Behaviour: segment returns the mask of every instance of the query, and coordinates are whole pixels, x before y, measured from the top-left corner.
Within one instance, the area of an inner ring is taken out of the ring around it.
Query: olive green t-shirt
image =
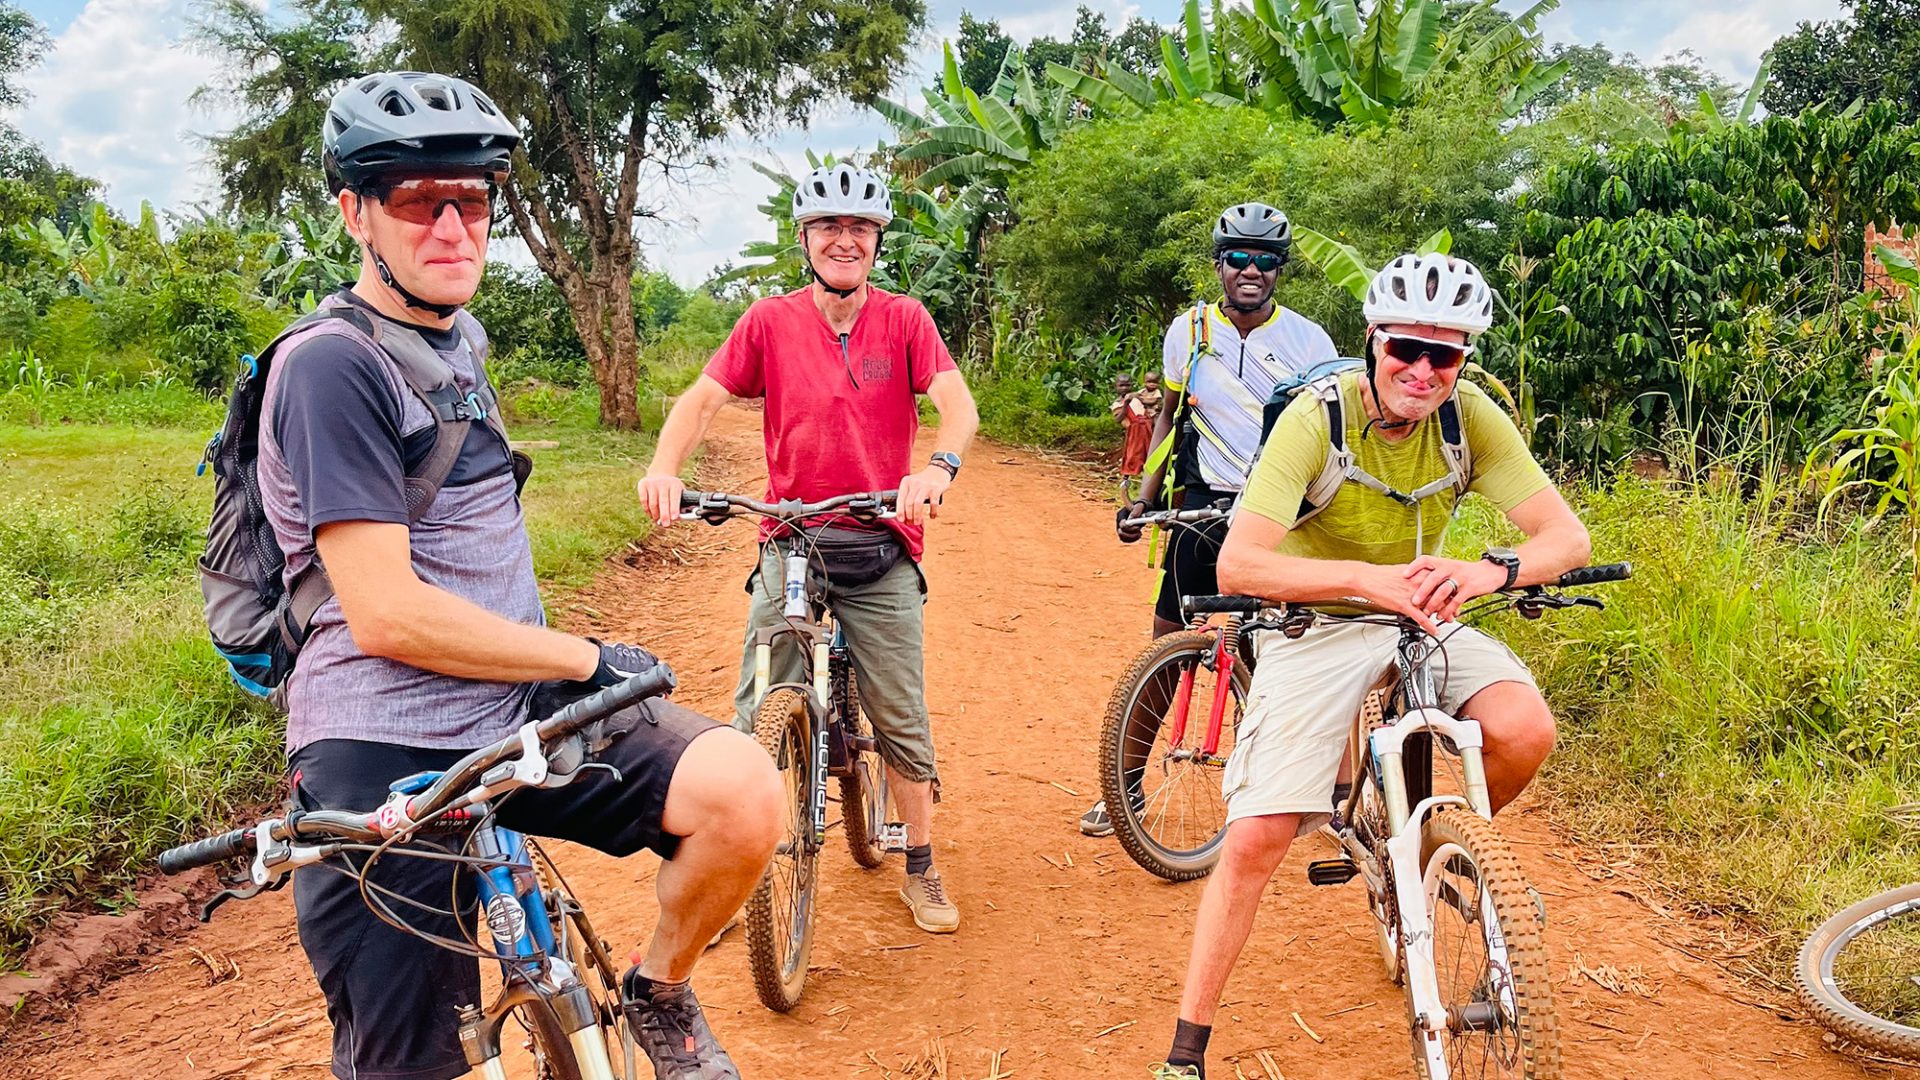
[[[1386,565],[1409,562],[1422,552],[1438,552],[1457,495],[1451,485],[1422,502],[1417,518],[1415,510],[1354,482],[1343,483],[1325,510],[1295,528],[1305,491],[1324,469],[1330,447],[1325,408],[1314,394],[1302,391],[1278,419],[1250,475],[1240,506],[1290,529],[1277,550],[1284,554],[1313,558],[1351,560]],[[1473,469],[1469,487],[1506,513],[1551,484],[1513,424],[1481,388],[1463,381],[1455,393]],[[1391,442],[1377,430],[1367,431],[1367,416],[1360,397],[1361,371],[1340,377],[1347,445],[1360,467],[1398,491],[1409,492],[1449,475],[1438,416],[1422,419],[1405,439]],[[1422,535],[1416,547],[1416,522]]]

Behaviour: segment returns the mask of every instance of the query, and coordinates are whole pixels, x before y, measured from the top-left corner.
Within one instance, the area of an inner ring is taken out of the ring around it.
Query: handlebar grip
[[[1214,596],[1186,596],[1182,598],[1183,607],[1188,611],[1194,613],[1254,613],[1267,606],[1269,602],[1257,597],[1226,595]]]
[[[159,856],[158,865],[163,873],[172,875],[239,857],[249,851],[252,838],[251,831],[243,828],[169,849]]]
[[[662,661],[649,670],[573,703],[558,711],[540,725],[539,734],[543,741],[571,734],[643,700],[671,692],[677,686],[677,679],[669,666]]]
[[[1557,584],[1562,587],[1570,587],[1626,580],[1631,577],[1631,564],[1626,562],[1576,568],[1567,572],[1558,579]]]
[[[697,509],[707,497],[709,493],[683,489],[680,498],[680,509],[685,510]]]
[[[895,504],[897,507],[898,499],[898,489],[887,489],[889,490],[876,491],[871,493],[872,498],[883,504]]]

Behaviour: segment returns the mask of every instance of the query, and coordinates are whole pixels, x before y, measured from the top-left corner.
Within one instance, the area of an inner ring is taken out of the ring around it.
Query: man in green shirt
[[[1529,453],[1517,429],[1482,391],[1458,380],[1475,335],[1492,324],[1492,292],[1472,264],[1440,254],[1397,258],[1377,275],[1367,295],[1366,369],[1341,377],[1339,411],[1356,468],[1316,510],[1308,494],[1329,460],[1329,409],[1314,393],[1302,393],[1278,420],[1248,481],[1218,561],[1221,591],[1304,604],[1355,599],[1408,616],[1446,642],[1440,706],[1482,724],[1490,795],[1497,810],[1521,793],[1554,745],[1554,719],[1524,665],[1498,641],[1453,623],[1463,603],[1508,587],[1546,582],[1589,561],[1589,534]],[[1229,809],[1226,842],[1199,909],[1173,1050],[1152,1072],[1158,1080],[1204,1077],[1204,1051],[1221,991],[1249,935],[1260,897],[1295,837],[1326,821],[1351,721],[1368,689],[1392,663],[1398,632],[1387,625],[1345,624],[1316,627],[1298,639],[1262,634],[1252,686],[1222,785]],[[1496,549],[1477,562],[1442,558],[1436,553],[1461,490],[1477,492],[1500,508],[1529,539],[1512,551]],[[1443,432],[1445,412],[1457,414],[1467,469]]]

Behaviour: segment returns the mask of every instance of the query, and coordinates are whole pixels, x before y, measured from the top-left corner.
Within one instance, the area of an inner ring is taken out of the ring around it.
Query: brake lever
[[[246,900],[251,899],[266,891],[275,891],[283,887],[289,879],[289,875],[282,875],[263,885],[249,884],[241,888],[225,888],[210,899],[201,907],[198,918],[201,923],[208,923],[215,910],[229,900]]]

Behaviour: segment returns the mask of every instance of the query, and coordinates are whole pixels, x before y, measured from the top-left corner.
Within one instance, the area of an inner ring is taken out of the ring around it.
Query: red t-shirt
[[[919,424],[917,394],[925,392],[937,374],[957,368],[930,315],[918,300],[874,288],[845,339],[831,329],[807,289],[756,301],[746,312],[704,370],[736,397],[765,399],[763,428],[769,472],[768,501],[789,498],[812,501],[865,491],[892,489],[916,469],[913,448]],[[916,561],[923,551],[922,529],[893,519],[885,523],[900,534]],[[774,524],[764,523],[762,541],[774,532]]]

